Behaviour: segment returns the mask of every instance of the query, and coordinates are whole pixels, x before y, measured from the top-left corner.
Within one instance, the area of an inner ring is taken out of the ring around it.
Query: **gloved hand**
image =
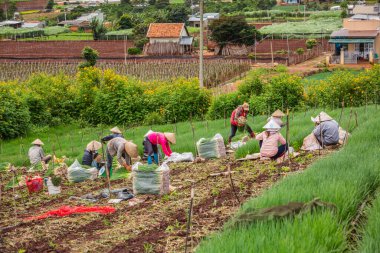
[[[126,170],[130,172],[132,171],[132,167],[129,165],[125,163],[123,165]]]

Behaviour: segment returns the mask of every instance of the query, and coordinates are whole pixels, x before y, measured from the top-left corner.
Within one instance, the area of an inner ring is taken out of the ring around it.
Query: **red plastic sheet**
[[[27,220],[38,220],[47,218],[53,216],[63,217],[66,216],[73,214],[82,213],[87,213],[94,212],[102,214],[107,214],[115,212],[116,210],[115,208],[108,206],[94,206],[90,207],[82,206],[72,206],[74,207],[67,206],[63,206],[58,209],[52,210],[41,215],[37,216],[33,216],[26,219]]]

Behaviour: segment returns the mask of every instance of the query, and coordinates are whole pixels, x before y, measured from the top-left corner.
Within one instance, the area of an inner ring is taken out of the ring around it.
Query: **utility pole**
[[[200,0],[199,4],[200,8],[200,32],[199,51],[199,84],[201,88],[204,87],[204,75],[203,70],[204,72],[203,53],[203,41],[204,33],[203,14],[203,0]]]

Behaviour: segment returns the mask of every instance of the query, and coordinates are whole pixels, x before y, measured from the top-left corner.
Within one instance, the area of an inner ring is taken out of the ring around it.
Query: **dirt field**
[[[183,251],[185,243],[187,214],[189,206],[192,180],[194,184],[195,194],[191,234],[188,246],[193,249],[203,237],[220,228],[223,224],[239,207],[238,201],[230,185],[230,180],[228,176],[210,176],[211,173],[226,171],[229,163],[233,172],[234,187],[240,202],[257,195],[282,177],[305,170],[306,166],[319,157],[311,154],[303,154],[294,160],[289,169],[288,162],[284,165],[257,161],[233,161],[228,158],[193,164],[191,163],[171,164],[171,184],[178,188],[169,195],[162,196],[140,195],[135,197],[143,202],[133,206],[129,206],[127,201],[114,205],[117,211],[109,215],[95,214],[82,214],[59,218],[55,217],[27,222],[25,218],[41,214],[64,205],[76,206],[81,205],[90,205],[107,206],[107,198],[93,204],[76,200],[70,200],[69,196],[80,196],[87,193],[93,193],[106,187],[105,180],[88,181],[76,184],[65,183],[63,187],[63,194],[48,197],[45,193],[29,196],[25,188],[15,190],[14,195],[12,189],[2,193],[0,209],[0,252],[62,252],[176,252]],[[131,187],[131,180],[121,179],[112,182],[112,188]],[[2,184],[9,181],[11,177],[8,172],[1,180]]]

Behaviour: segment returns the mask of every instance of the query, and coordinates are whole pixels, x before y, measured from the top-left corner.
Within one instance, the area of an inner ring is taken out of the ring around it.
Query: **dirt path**
[[[79,195],[101,189],[104,185],[104,181],[85,182],[71,185],[58,197],[49,196],[42,194],[23,199],[21,203],[17,202],[18,216],[14,218],[13,201],[12,195],[8,191],[1,201],[8,204],[0,206],[1,220],[1,226],[11,226],[0,232],[0,252],[15,252],[22,250],[29,252],[159,252],[177,252],[183,250],[185,243],[187,214],[190,198],[191,180],[195,182],[195,191],[193,224],[191,232],[191,239],[188,243],[189,247],[194,248],[203,237],[220,228],[223,224],[239,207],[238,203],[230,185],[229,177],[223,176],[210,176],[211,173],[226,171],[227,164],[231,163],[231,169],[237,172],[233,174],[234,184],[241,202],[258,195],[264,189],[270,186],[281,177],[301,171],[317,157],[305,154],[297,159],[290,167],[286,165],[264,164],[258,161],[237,162],[229,159],[220,159],[197,164],[171,164],[171,184],[178,189],[172,193],[164,196],[137,196],[143,202],[134,206],[129,206],[127,201],[114,206],[118,211],[107,215],[93,214],[84,214],[58,218],[51,218],[34,221],[25,221],[24,217],[37,215],[64,205],[96,205],[70,200],[68,196]],[[131,187],[131,180],[120,180],[113,183],[113,188],[124,187]],[[109,205],[105,199],[95,204],[102,206]],[[17,192],[27,191],[24,189]]]

